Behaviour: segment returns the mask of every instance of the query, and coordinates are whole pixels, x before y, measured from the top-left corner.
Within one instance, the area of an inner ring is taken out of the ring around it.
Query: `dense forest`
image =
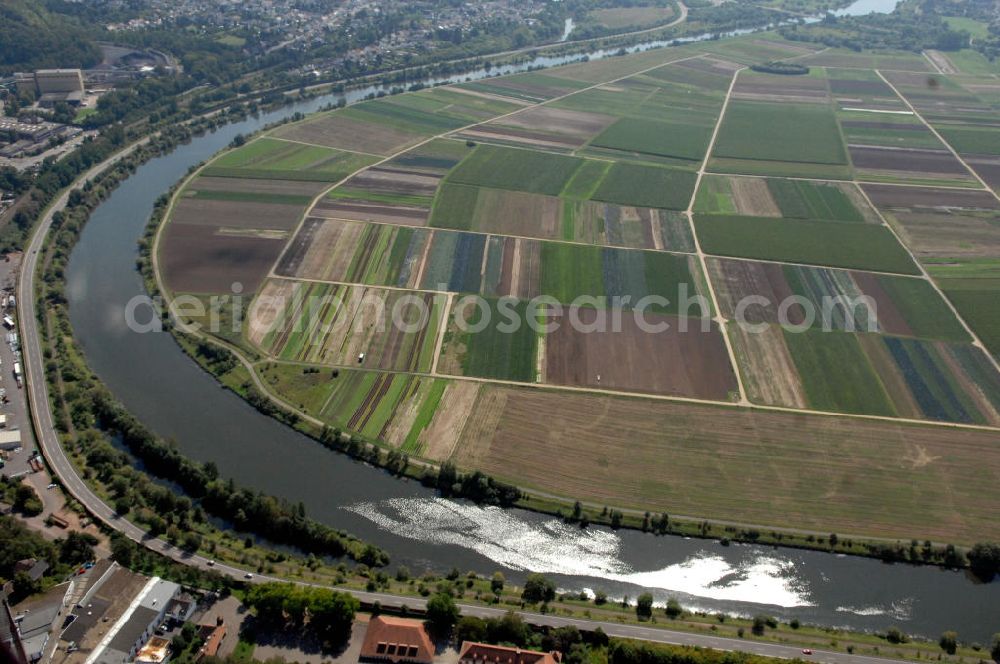
[[[6,74],[16,71],[29,71],[40,68],[67,67],[90,67],[100,62],[101,56],[100,50],[93,41],[93,30],[84,27],[72,18],[49,11],[44,3],[30,0],[4,0],[0,5],[0,23],[3,27],[3,37],[0,41],[0,74]]]

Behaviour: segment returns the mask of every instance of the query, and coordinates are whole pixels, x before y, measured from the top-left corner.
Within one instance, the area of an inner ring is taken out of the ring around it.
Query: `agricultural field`
[[[981,504],[1000,469],[994,449],[1000,422],[1000,372],[981,346],[1000,358],[1000,203],[950,151],[951,146],[989,183],[1000,188],[1000,83],[992,76],[940,75],[918,54],[854,52],[758,34],[390,95],[280,126],[225,152],[189,180],[176,198],[157,251],[166,290],[205,299],[240,282],[254,296],[246,317],[250,329],[227,340],[259,359],[253,369],[278,398],[331,426],[431,462],[448,460],[524,487],[594,503],[870,535],[966,542],[996,530],[994,508]],[[764,74],[746,66],[790,58],[812,66],[804,76]],[[960,70],[961,52],[929,55]],[[740,484],[739,497],[717,489],[721,481]]]
[[[581,159],[542,152],[485,145],[478,145],[449,175],[447,179],[450,183],[489,187],[557,196],[563,189],[583,162]]]
[[[853,222],[879,223],[878,216],[853,184],[772,178],[736,177],[709,175],[704,179],[696,199],[695,212],[714,214]]]
[[[567,152],[582,147],[590,139],[616,120],[613,116],[559,108],[549,105],[533,107],[488,123],[461,132],[456,136],[467,140]]]
[[[594,394],[568,394],[553,390],[483,386],[458,446],[448,458],[463,468],[475,468],[506,481],[591,502],[640,509],[655,505],[670,505],[673,511],[761,524],[798,525],[804,528],[902,538],[921,537],[971,543],[996,530],[995,509],[981,498],[990,492],[999,469],[995,432],[946,429],[907,424],[804,414],[799,415]],[[720,491],[726,485],[739,486],[739,491]],[[558,472],[553,472],[552,459],[559,459]]]
[[[752,296],[766,299],[769,303],[745,306],[740,316],[748,323],[784,324],[847,331],[880,332],[895,335],[960,342],[970,341],[968,334],[929,282],[920,278],[802,266],[727,259],[710,259],[708,263],[711,280],[715,287],[723,317],[736,320],[739,303]],[[780,311],[784,302],[791,304]]]
[[[297,180],[323,182],[336,182],[376,160],[373,156],[265,137],[254,141],[233,151],[223,154],[202,171],[205,176],[275,180]]]
[[[846,49],[823,49],[817,53],[801,58],[796,62],[806,65],[823,67],[872,70],[876,69],[893,70],[912,72],[930,72],[930,66],[928,62],[918,54],[903,51],[895,52],[884,51],[874,52],[858,52]]]
[[[1000,299],[1000,259],[979,259],[960,263],[950,262],[946,264],[928,266],[929,271],[946,295],[992,355],[1000,359],[1000,309],[995,305]]]
[[[387,370],[428,372],[431,368],[444,301],[442,296],[429,293],[374,289],[365,287],[282,280],[270,280],[263,288],[250,309],[248,323],[248,339],[270,357],[300,363],[342,366],[362,364],[366,367]]]
[[[756,101],[737,100],[730,103],[716,142],[710,167],[712,171],[768,175],[791,175],[797,164],[812,165],[807,174],[815,176],[822,174],[832,178],[846,178],[848,170],[847,156],[834,112],[829,106],[817,104],[780,104]]]
[[[799,59],[825,49],[817,45],[801,42],[786,41],[774,33],[764,35],[750,35],[733,39],[714,40],[698,44],[695,48],[712,54],[733,62],[748,65],[794,57]]]
[[[902,274],[918,274],[919,270],[906,250],[886,227],[873,224],[726,215],[708,215],[700,214],[695,216],[696,229],[704,251],[709,254],[865,270],[892,272]]]
[[[533,72],[498,78],[490,78],[479,81],[466,83],[456,86],[459,91],[469,92],[510,103],[525,105],[535,104],[572,93],[587,86],[586,82],[577,81],[566,75],[569,68],[560,68],[558,76],[545,73]]]
[[[478,300],[478,304],[461,305],[454,310],[445,334],[440,365],[441,373],[524,382],[536,382],[538,371],[539,333],[528,324],[529,317],[539,318],[541,308],[532,306],[526,301],[512,298]]]
[[[421,455],[442,445],[435,436],[453,436],[454,423],[443,422],[445,409],[438,407],[445,398],[456,395],[455,385],[445,379],[403,374],[346,369],[312,371],[299,365],[268,363],[261,372],[263,380],[287,402],[299,406],[330,425],[340,427],[368,438],[382,441],[412,455]],[[453,401],[459,407],[460,399]]]
[[[990,192],[947,189],[899,187],[867,184],[862,187],[874,204],[899,233],[903,241],[920,260],[939,259],[966,260],[980,258],[1000,258],[1000,203]]]
[[[674,17],[674,9],[670,7],[660,7],[650,6],[648,7],[621,7],[593,10],[587,14],[588,21],[592,21],[596,24],[609,29],[617,30],[633,27],[642,27],[664,23]]]
[[[549,384],[623,391],[632,391],[722,401],[732,400],[738,393],[735,376],[720,331],[714,323],[706,319],[688,319],[646,312],[640,320],[629,311],[576,308],[550,321],[556,328],[544,336],[544,358],[541,381]],[[568,325],[567,316],[578,325]]]
[[[314,218],[307,219],[276,266],[278,276],[341,283],[353,283],[430,291],[480,294],[490,297],[512,296],[527,299],[546,294],[566,304],[583,295],[600,298],[629,297],[633,303],[652,294],[674,301],[682,284],[693,295],[701,291],[699,274],[692,256],[656,251],[642,251],[473,233],[410,228]]]
[[[767,325],[762,331],[745,329],[733,324],[732,335],[737,361],[751,400],[759,403],[832,412],[975,424],[996,425],[1000,420],[1000,376],[986,361],[981,350],[970,345],[866,333],[854,333],[813,329],[803,331]]]
[[[305,204],[242,199],[238,196],[230,199],[221,198],[182,197],[176,203],[163,233],[158,253],[165,286],[169,291],[202,294],[230,293],[237,282],[246,294],[255,292],[280,254],[305,209]]]

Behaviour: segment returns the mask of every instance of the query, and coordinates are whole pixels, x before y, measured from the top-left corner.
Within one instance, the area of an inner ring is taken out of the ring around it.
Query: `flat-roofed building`
[[[80,69],[45,69],[36,71],[34,75],[35,86],[39,95],[54,94],[62,94],[85,91],[82,73]]]

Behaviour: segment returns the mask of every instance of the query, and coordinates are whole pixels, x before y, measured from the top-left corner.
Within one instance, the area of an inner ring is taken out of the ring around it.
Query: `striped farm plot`
[[[315,145],[311,145],[262,137],[216,159],[203,170],[203,175],[217,177],[326,182],[335,182],[376,161],[376,157]]]
[[[786,323],[793,326],[818,327],[847,331],[870,331],[902,336],[958,342],[971,341],[968,334],[929,281],[919,278],[804,266],[713,258],[708,260],[709,272],[717,294],[723,316],[731,320],[739,317],[749,323]],[[765,300],[768,304],[745,304]]]
[[[409,292],[352,286],[283,280],[271,280],[265,286],[250,309],[249,340],[272,357],[289,361],[339,366],[356,365],[385,370],[414,371],[429,371],[445,303],[444,298],[431,293]]]
[[[878,215],[854,183],[846,183],[739,176],[707,175],[702,181],[696,199],[694,210],[699,213],[761,217],[857,222],[881,223]]]
[[[750,399],[756,403],[843,413],[921,419],[969,424],[997,425],[1000,421],[1000,377],[981,350],[969,344],[932,341],[877,334],[816,330],[800,331],[768,325],[753,329],[733,323],[730,328],[735,354]]]
[[[590,200],[575,200],[546,195],[445,183],[439,194],[430,223],[433,227],[552,240],[564,240],[602,245],[688,252],[693,251],[693,242],[686,219],[682,215],[663,209],[623,205]]]
[[[353,369],[317,370],[307,367],[271,363],[262,372],[262,378],[284,399],[301,407],[329,425],[400,449],[410,454],[423,455],[428,447],[441,444],[439,437],[452,443],[462,429],[450,420],[450,415],[460,413],[463,401],[453,382],[445,379],[407,374],[377,372]],[[440,408],[444,397],[454,399],[447,408]]]

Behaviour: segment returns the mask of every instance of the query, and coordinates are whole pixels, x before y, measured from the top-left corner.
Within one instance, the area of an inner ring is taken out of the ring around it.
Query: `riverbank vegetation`
[[[63,276],[70,251],[91,212],[140,162],[169,150],[201,128],[181,127],[165,132],[122,159],[73,195],[65,209],[54,214],[50,240],[46,245],[41,268],[42,283],[38,308],[44,341],[45,369],[52,397],[53,416],[65,447],[79,463],[85,479],[96,480],[110,504],[123,516],[135,520],[157,536],[164,535],[169,542],[193,552],[203,548],[203,533],[212,529],[207,522],[209,516],[226,521],[242,531],[319,556],[348,557],[372,567],[386,564],[389,558],[383,551],[306,517],[304,507],[285,502],[222,479],[213,465],[193,462],[153,434],[118,403],[87,366],[73,338],[66,305]],[[133,467],[133,457],[150,473],[162,479],[158,482]],[[112,440],[125,448],[116,450]]]

